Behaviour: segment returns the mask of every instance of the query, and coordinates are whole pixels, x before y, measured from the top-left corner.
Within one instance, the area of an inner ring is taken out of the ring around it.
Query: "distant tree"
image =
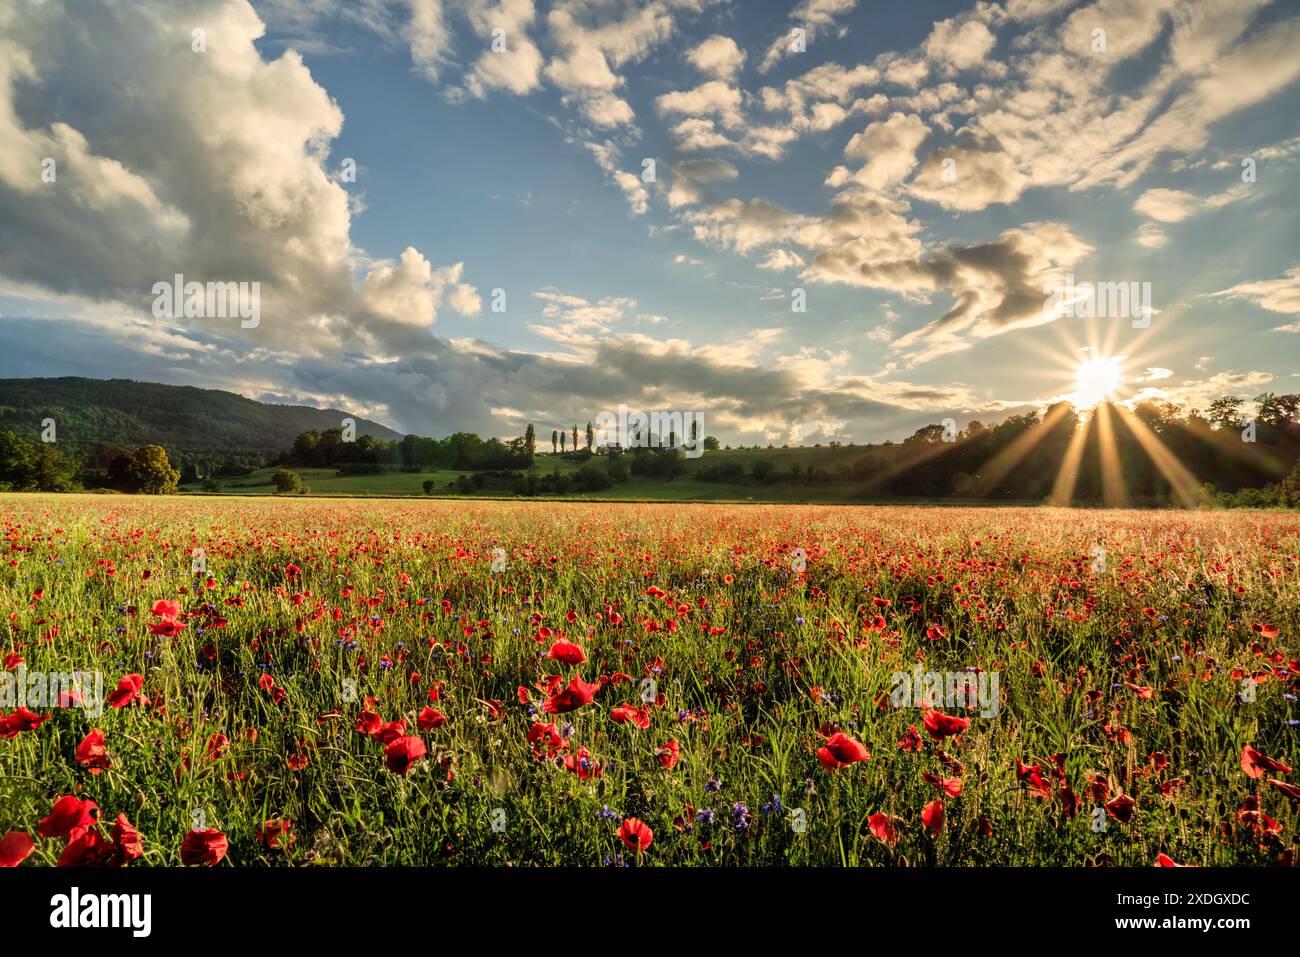
[[[574,452],[578,452],[579,442],[579,434],[577,424],[575,423],[572,428],[572,448]]]
[[[586,447],[588,451],[592,451],[594,446],[594,430],[591,422],[589,421],[586,426]]]
[[[527,426],[524,438],[527,463],[530,467],[534,462],[536,438],[535,430],[531,421]]]
[[[424,480],[422,483],[422,487],[424,494],[428,495],[432,494],[436,486],[435,480]]]
[[[1281,427],[1289,421],[1296,421],[1300,410],[1300,395],[1285,395],[1279,396],[1273,393],[1264,393],[1255,400],[1257,408],[1257,417],[1260,421],[1275,427]]]
[[[34,476],[36,488],[42,491],[62,492],[71,491],[78,488],[77,474],[79,469],[77,461],[62,452],[51,443],[41,443],[36,455]]]
[[[1297,460],[1290,473],[1281,483],[1281,490],[1286,504],[1292,507],[1300,507],[1300,460]]]
[[[714,436],[705,436],[703,443],[703,450],[708,451],[718,451],[720,447],[719,439]]]
[[[285,494],[294,493],[301,490],[302,482],[299,474],[289,469],[282,468],[276,470],[272,476],[272,480],[278,492]]]
[[[589,492],[607,489],[612,486],[612,479],[607,471],[603,471],[592,465],[586,465],[577,472],[573,480],[578,490]]]
[[[180,472],[171,466],[166,451],[156,444],[131,449],[114,459],[109,468],[109,475],[115,487],[127,492],[143,494],[170,494],[175,492],[180,478]]]
[[[1223,396],[1213,401],[1210,405],[1207,417],[1210,422],[1218,428],[1235,430],[1241,427],[1242,419],[1240,411],[1244,403],[1241,398],[1233,396]]]
[[[209,493],[219,493],[221,490],[221,484],[215,478],[207,477],[201,480],[200,486],[203,491]]]
[[[557,430],[553,429],[552,434],[552,450],[554,455],[557,451],[557,447],[559,440],[559,434]]]
[[[939,424],[930,424],[917,429],[914,433],[905,440],[905,443],[917,442],[922,441],[931,443],[940,442],[945,431],[944,426]]]
[[[607,471],[611,481],[624,482],[628,480],[628,468],[621,455],[611,454],[608,459],[607,466]]]
[[[560,431],[559,436],[560,453],[564,453],[566,446],[566,433]]]
[[[36,452],[32,445],[12,431],[0,432],[0,489],[11,490],[27,490],[35,487]]]

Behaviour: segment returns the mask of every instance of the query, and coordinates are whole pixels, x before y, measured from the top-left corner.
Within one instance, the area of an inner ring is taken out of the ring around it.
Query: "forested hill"
[[[347,412],[258,402],[230,392],[119,379],[101,380],[77,377],[0,379],[0,432],[11,430],[32,443],[40,438],[42,419],[55,419],[58,445],[66,451],[84,453],[97,444],[160,445],[188,460],[196,453],[224,454],[288,449],[301,432],[339,427]],[[375,422],[354,416],[358,434],[386,440],[401,439],[401,434]]]

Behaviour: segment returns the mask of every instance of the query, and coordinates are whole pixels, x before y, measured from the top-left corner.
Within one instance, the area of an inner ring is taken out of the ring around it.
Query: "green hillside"
[[[129,445],[158,444],[167,449],[175,464],[211,461],[214,466],[288,448],[302,431],[337,428],[348,412],[258,402],[230,392],[117,379],[61,378],[0,379],[0,432],[11,430],[31,443],[39,440],[42,420],[53,418],[60,448],[80,455],[101,442]],[[386,440],[400,439],[402,435],[378,423],[354,416],[358,434]]]

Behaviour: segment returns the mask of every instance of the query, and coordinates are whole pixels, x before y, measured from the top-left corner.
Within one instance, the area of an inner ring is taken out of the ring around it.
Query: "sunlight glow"
[[[1113,399],[1121,384],[1120,359],[1099,356],[1082,362],[1078,367],[1076,374],[1076,388],[1071,401],[1078,409],[1089,409],[1104,401]]]

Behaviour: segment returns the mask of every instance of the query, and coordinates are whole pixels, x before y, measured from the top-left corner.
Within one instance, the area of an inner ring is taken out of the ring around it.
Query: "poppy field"
[[[0,495],[1,566],[0,865],[698,866],[1275,865],[1292,863],[1297,839],[1300,630],[1300,516],[1275,513],[1037,509],[378,501]],[[969,697],[948,684],[969,675]]]

